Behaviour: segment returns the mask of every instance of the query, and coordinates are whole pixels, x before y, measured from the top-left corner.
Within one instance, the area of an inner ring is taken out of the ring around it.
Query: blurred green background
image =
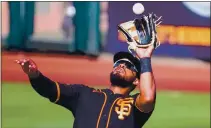
[[[2,128],[71,128],[73,123],[73,118],[71,112],[64,108],[54,104],[50,102],[46,99],[38,95],[31,87],[28,83],[3,83],[2,86],[3,91],[2,92]],[[152,116],[143,128],[210,128],[210,107],[209,109],[210,101],[210,97],[208,93],[193,93],[187,92],[165,91],[160,91],[158,92],[156,108]]]

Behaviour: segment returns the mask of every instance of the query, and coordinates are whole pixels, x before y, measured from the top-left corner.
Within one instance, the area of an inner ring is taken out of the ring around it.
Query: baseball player
[[[105,89],[96,89],[80,84],[66,84],[55,81],[52,80],[39,71],[37,65],[30,59],[20,59],[15,61],[20,64],[24,72],[28,75],[31,85],[36,92],[42,96],[48,99],[52,102],[58,105],[62,106],[71,111],[74,117],[74,122],[73,127],[76,128],[139,128],[143,126],[152,114],[155,107],[156,89],[155,82],[151,65],[151,57],[154,50],[154,45],[151,45],[145,48],[136,48],[135,50],[136,56],[135,56],[128,52],[119,52],[114,55],[113,60],[113,69],[110,74],[110,86]],[[140,92],[134,95],[129,94],[137,87]],[[153,33],[152,36],[156,36]]]

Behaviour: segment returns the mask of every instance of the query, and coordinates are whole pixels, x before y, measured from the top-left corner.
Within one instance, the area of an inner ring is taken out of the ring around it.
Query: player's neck
[[[114,94],[120,94],[125,95],[129,95],[130,91],[130,89],[128,88],[122,88],[118,86],[110,86],[109,90],[110,88],[111,92],[112,90]]]

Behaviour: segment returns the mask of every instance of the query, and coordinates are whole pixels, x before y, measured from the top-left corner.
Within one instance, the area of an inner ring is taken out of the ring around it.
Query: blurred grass
[[[2,128],[72,128],[73,118],[71,112],[61,107],[50,102],[46,99],[38,95],[31,87],[26,84],[16,83],[3,83],[2,86]],[[143,128],[210,128],[210,97],[208,93],[203,94],[203,93],[174,92],[168,91],[167,92],[161,91],[163,92],[158,92],[156,108],[152,116]]]

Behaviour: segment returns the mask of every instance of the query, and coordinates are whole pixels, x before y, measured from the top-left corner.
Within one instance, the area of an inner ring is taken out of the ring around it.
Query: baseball
[[[133,8],[132,8],[134,13],[138,15],[142,14],[144,12],[144,8],[143,4],[139,3],[135,3],[133,6]]]

